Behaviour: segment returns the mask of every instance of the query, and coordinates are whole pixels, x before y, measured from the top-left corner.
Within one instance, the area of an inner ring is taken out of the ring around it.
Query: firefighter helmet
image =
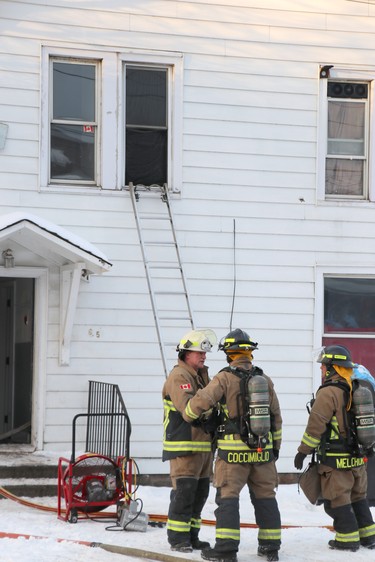
[[[250,336],[244,331],[240,329],[235,329],[227,334],[225,337],[220,340],[218,347],[219,350],[222,350],[226,353],[231,351],[240,350],[253,350],[258,348],[258,343],[251,341]]]
[[[333,365],[344,366],[342,367],[353,368],[354,366],[350,352],[346,347],[339,345],[329,345],[321,349],[316,360],[319,363],[325,364],[329,367]]]
[[[204,353],[205,352],[211,352],[212,347],[216,344],[217,340],[216,334],[212,330],[208,329],[203,329],[201,330],[193,330],[184,335],[177,346],[176,351],[196,351]]]

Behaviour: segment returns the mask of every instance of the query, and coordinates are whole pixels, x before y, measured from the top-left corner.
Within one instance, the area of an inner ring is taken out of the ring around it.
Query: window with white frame
[[[325,199],[368,199],[368,147],[369,141],[368,137],[369,125],[369,84],[365,82],[356,82],[336,80],[327,80],[327,137],[325,167]]]
[[[371,276],[362,277],[358,276],[353,277],[347,276],[325,276],[324,281],[324,332],[322,340],[323,345],[341,344],[349,349],[355,362],[363,364],[373,373],[375,372],[374,340],[375,334],[375,278]]]
[[[99,74],[99,62],[59,58],[51,58],[50,63],[51,82],[52,86],[50,92],[50,141],[49,184],[63,184],[98,185],[97,151],[99,136],[98,101],[97,97]]]
[[[42,49],[42,114],[40,176],[41,188],[55,189],[98,188],[105,190],[121,190],[130,184],[150,186],[167,184],[170,190],[177,193],[181,191],[182,171],[182,118],[183,58],[181,54],[162,52],[124,52],[52,47],[47,46]]]
[[[316,293],[314,315],[314,349],[324,345],[344,345],[350,350],[354,361],[365,365],[371,372],[375,374],[375,356],[374,352],[375,338],[375,266],[363,266],[355,265],[349,266],[317,265],[315,271],[315,283]],[[320,372],[316,364],[316,382],[320,383]]]

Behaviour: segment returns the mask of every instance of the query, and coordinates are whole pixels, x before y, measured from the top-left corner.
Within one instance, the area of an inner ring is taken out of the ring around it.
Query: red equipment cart
[[[71,459],[60,457],[58,464],[58,518],[75,524],[80,518],[87,518],[89,513],[99,512],[112,505],[116,505],[116,517],[120,505],[130,502],[132,492],[133,464],[132,460],[121,455],[115,458],[99,453],[86,452],[75,459],[75,448],[76,422],[79,417],[96,418],[102,422],[109,423],[112,427],[119,421],[119,417],[126,417],[126,441],[128,450],[129,437],[131,429],[129,419],[126,413],[99,413],[79,414],[74,417],[73,422],[72,454]]]

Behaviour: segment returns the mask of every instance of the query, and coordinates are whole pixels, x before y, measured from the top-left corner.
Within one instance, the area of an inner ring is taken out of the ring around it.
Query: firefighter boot
[[[368,549],[375,549],[375,537],[373,534],[372,536],[361,538],[360,541],[361,546],[362,546]]]
[[[278,551],[274,546],[270,546],[260,545],[262,546],[258,546],[258,553],[257,551],[258,556],[265,557],[268,562],[272,562],[280,560],[279,559],[278,555]]]
[[[347,551],[356,552],[359,548],[359,542],[351,542],[343,543],[339,541],[334,540],[330,540],[328,543],[330,549],[333,549]]]
[[[235,551],[221,551],[214,548],[206,548],[201,551],[201,556],[204,560],[208,560],[214,562],[237,562],[237,555]]]
[[[201,541],[198,537],[199,529],[193,529],[190,531],[191,545],[194,550],[200,550],[210,548],[210,543],[206,541]]]
[[[193,549],[190,543],[188,542],[182,542],[177,544],[171,545],[171,550],[174,551],[186,553],[190,553],[193,552]]]

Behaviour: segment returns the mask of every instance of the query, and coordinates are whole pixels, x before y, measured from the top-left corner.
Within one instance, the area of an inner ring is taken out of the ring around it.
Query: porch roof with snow
[[[84,262],[87,274],[99,274],[108,271],[112,265],[101,251],[85,240],[57,225],[32,214],[21,212],[17,212],[0,216],[0,260],[3,250],[12,249],[16,265],[24,265],[17,259],[17,247],[22,251],[26,250],[54,265],[61,266]]]
[[[14,259],[14,267],[48,266],[53,265],[60,267],[60,333],[59,337],[60,359],[60,364],[68,366],[70,359],[70,346],[75,313],[80,285],[82,278],[88,279],[91,274],[100,274],[109,270],[112,265],[102,252],[85,240],[71,233],[59,226],[29,213],[17,212],[0,216],[0,266],[2,258],[5,264],[4,253],[9,249]],[[3,271],[13,273],[13,267],[7,270],[4,266]]]

